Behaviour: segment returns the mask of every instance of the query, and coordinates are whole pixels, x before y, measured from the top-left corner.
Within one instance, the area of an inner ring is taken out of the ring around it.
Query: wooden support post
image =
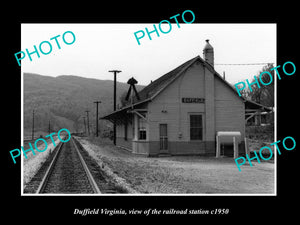
[[[245,142],[245,153],[249,156],[250,156],[249,147],[247,138],[246,137],[244,138]]]
[[[239,149],[238,151],[238,145],[237,138],[235,137],[233,137],[234,149],[234,158],[237,158],[238,157],[238,153]]]
[[[219,158],[220,156],[220,142],[218,134],[216,137],[217,148],[216,149],[216,158]]]

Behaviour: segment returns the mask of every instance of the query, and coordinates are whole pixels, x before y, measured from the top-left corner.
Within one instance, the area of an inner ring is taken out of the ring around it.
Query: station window
[[[147,133],[146,128],[147,122],[144,118],[138,117],[138,139],[141,140],[146,140],[147,136]],[[139,113],[142,115],[146,118],[146,113]]]
[[[190,115],[190,140],[203,140],[203,130],[202,115]]]

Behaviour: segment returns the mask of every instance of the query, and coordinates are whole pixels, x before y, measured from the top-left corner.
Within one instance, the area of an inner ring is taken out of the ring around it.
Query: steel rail
[[[95,193],[101,193],[101,192],[98,186],[89,170],[79,150],[76,143],[74,141],[72,137],[71,140],[73,144],[74,145],[80,159],[82,165],[84,169],[90,183]]]
[[[58,155],[62,147],[63,143],[64,142],[60,142],[59,144],[60,145],[56,147],[58,148],[57,150],[54,157],[53,158],[50,165],[49,166],[40,184],[36,192],[36,194],[42,193],[43,192],[45,187],[47,183],[51,173],[54,167],[55,162],[57,161]]]

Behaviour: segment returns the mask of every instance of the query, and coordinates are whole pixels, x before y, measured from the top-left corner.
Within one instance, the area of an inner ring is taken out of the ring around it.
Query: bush
[[[271,125],[263,126],[246,126],[246,137],[252,139],[260,140],[268,142],[272,142],[274,139],[274,126],[272,123]]]

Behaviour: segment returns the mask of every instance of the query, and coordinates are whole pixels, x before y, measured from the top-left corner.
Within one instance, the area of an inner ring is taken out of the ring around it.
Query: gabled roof
[[[140,91],[139,94],[141,101],[150,98],[152,98],[158,94],[158,92],[161,92],[166,86],[186,69],[196,61],[199,57],[198,55],[197,57],[193,58],[182,64],[176,68],[164,75],[152,82],[147,86]]]
[[[217,76],[226,85],[234,92],[241,101],[245,102],[244,98],[239,96],[235,89],[227,81],[222,78],[222,76],[215,71],[212,65],[211,65],[200,57],[201,56],[196,56],[169,72],[152,82],[147,86],[140,91],[139,94],[140,99],[134,98],[133,100],[133,104],[129,103],[122,108],[106,116],[101,118],[102,119],[110,119],[114,114],[126,111],[131,108],[133,107],[152,100],[154,98],[159,94],[169,85],[175,80],[187,69],[197,61],[199,60],[206,68],[212,72],[212,74]]]
[[[201,56],[197,56],[193,58],[182,64],[176,68],[164,75],[159,78],[151,83],[139,92],[140,101],[144,101],[147,99],[151,100],[155,97],[162,91],[177,78],[187,69],[194,63],[197,61],[199,61],[209,70],[215,75],[219,78],[243,101],[244,99],[238,95],[238,94],[231,84],[230,85],[227,81],[222,78],[222,76],[215,71],[212,65],[211,65],[200,57]],[[134,99],[134,102],[138,104],[137,99]]]
[[[191,65],[198,59],[201,57],[197,56],[189,60],[166,74],[160,77],[141,90],[142,91],[138,92],[139,96],[140,100],[137,100],[136,96],[133,100],[133,104],[132,105],[130,101],[129,103],[120,109],[115,111],[108,115],[101,118],[99,119],[110,119],[112,118],[114,114],[118,114],[122,112],[122,113],[133,107],[152,100],[155,96],[156,96],[163,90],[173,81],[186,69]]]

